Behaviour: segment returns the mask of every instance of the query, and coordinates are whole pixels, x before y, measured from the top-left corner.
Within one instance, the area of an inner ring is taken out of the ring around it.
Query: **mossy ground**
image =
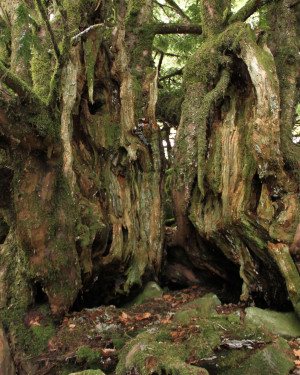
[[[262,375],[268,373],[268,369],[278,365],[282,372],[293,368],[292,350],[285,339],[277,340],[276,336],[243,321],[245,311],[242,305],[219,305],[218,299],[206,289],[199,287],[193,287],[183,291],[165,292],[162,297],[151,299],[141,305],[125,308],[117,308],[113,306],[103,306],[72,313],[66,316],[59,327],[48,335],[50,328],[42,324],[44,321],[37,312],[27,315],[26,323],[30,322],[29,332],[39,338],[39,343],[32,344],[32,336],[24,339],[28,346],[26,359],[35,364],[35,375],[45,374],[66,375],[78,371],[98,369],[109,375],[131,374],[132,368],[140,374],[159,374],[167,372],[169,374],[229,374],[231,370],[238,375],[240,366],[250,364]],[[40,349],[38,356],[30,356],[39,344]],[[256,368],[261,360],[263,371],[259,372]],[[271,357],[272,365],[263,359]],[[289,344],[296,346],[296,339]],[[40,328],[44,333],[40,336]]]

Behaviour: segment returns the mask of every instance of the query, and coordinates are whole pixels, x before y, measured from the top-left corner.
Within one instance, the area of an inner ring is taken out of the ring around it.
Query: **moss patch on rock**
[[[246,322],[260,326],[264,328],[270,332],[287,338],[296,337],[300,336],[300,320],[297,315],[293,312],[284,313],[280,312],[266,310],[255,307],[247,307],[247,312],[245,320]]]
[[[239,314],[221,315],[216,313],[216,306],[220,303],[215,295],[209,294],[183,306],[181,310],[175,314],[174,319],[167,324],[163,324],[150,328],[139,334],[125,345],[120,354],[119,361],[116,371],[117,375],[129,374],[133,367],[139,374],[146,375],[154,373],[161,374],[208,374],[213,367],[216,374],[224,374],[231,369],[236,369],[236,374],[244,374],[244,372],[238,372],[241,363],[245,363],[245,367],[249,357],[257,353],[263,353],[264,358],[276,356],[276,361],[268,364],[267,358],[263,363],[263,369],[268,368],[270,372],[274,364],[279,366],[283,371],[290,366],[290,361],[286,359],[286,353],[279,350],[272,343],[273,337],[254,325],[241,322]],[[287,345],[286,341],[282,339],[279,345]],[[261,373],[258,369],[256,373]]]

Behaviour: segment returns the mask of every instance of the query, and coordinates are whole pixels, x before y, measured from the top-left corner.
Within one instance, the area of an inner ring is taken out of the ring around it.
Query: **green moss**
[[[141,12],[141,11],[145,6],[148,3],[144,0],[139,0],[137,1],[133,0],[129,0],[128,4],[126,17],[125,19],[125,23],[127,27],[135,27],[137,26],[139,22],[138,17]]]
[[[44,310],[45,312],[42,325],[31,325],[30,327],[26,327],[23,320],[26,313],[26,308],[19,305],[19,307],[14,307],[0,312],[0,318],[4,327],[10,331],[14,336],[15,344],[18,349],[19,350],[29,356],[36,356],[46,350],[50,339],[56,334],[56,329],[51,320],[49,307],[44,306]]]
[[[288,375],[294,366],[292,359],[288,357],[287,353],[288,349],[288,343],[280,337],[273,343],[269,345],[265,348],[257,351],[250,357],[246,355],[239,360],[239,355],[235,354],[230,356],[235,360],[228,363],[227,368],[222,374],[225,375],[237,375],[241,374],[250,375],[257,375],[255,374],[266,375],[270,374],[279,375]]]
[[[145,23],[139,30],[134,32],[138,35],[138,40],[132,54],[132,65],[133,69],[137,69],[136,74],[137,75],[141,74],[141,72],[149,68],[153,66],[152,55],[152,50],[154,35],[155,37],[153,26],[150,24]],[[151,70],[150,70],[152,73],[152,68]]]
[[[118,350],[121,350],[124,346],[128,340],[128,337],[126,337],[121,333],[116,332],[112,332],[110,335],[111,338],[113,342],[114,347]]]
[[[63,7],[66,11],[68,16],[68,20],[69,28],[73,34],[74,33],[79,32],[79,28],[81,24],[88,25],[87,18],[93,14],[99,0],[63,0]]]
[[[209,2],[203,0],[200,2],[201,12],[201,16],[203,31],[204,36],[208,36],[215,35],[221,32],[224,28],[224,23],[227,19],[230,12],[230,2],[227,0],[213,0]]]
[[[98,370],[86,370],[72,373],[74,374],[72,375],[105,375],[101,370],[97,369]],[[67,375],[71,374],[70,373],[69,371]]]
[[[48,110],[44,110],[41,108],[40,112],[35,114],[28,115],[26,119],[33,127],[37,129],[39,134],[44,137],[49,136],[55,138],[53,139],[58,139],[59,136],[60,122],[58,118],[55,118],[56,113],[53,113],[53,111],[50,115]]]
[[[51,72],[51,60],[49,54],[45,51],[38,50],[40,51],[33,51],[31,60],[30,60],[32,80],[33,80],[33,86],[34,90],[37,94],[40,98],[41,97],[45,102],[48,96],[50,88]]]
[[[163,292],[159,285],[157,283],[153,282],[148,282],[145,287],[141,294],[138,295],[133,301],[126,305],[129,306],[138,306],[144,303],[149,299],[154,298],[158,298],[162,297]]]
[[[101,351],[97,349],[92,349],[86,346],[80,346],[77,350],[76,354],[79,361],[84,361],[90,366],[95,365],[97,362],[99,365],[101,358]]]
[[[39,281],[44,289],[50,300],[55,299],[59,296],[61,297],[61,309],[67,308],[73,303],[80,285],[80,272],[78,262],[75,261],[77,256],[74,244],[74,234],[75,220],[74,202],[70,191],[70,187],[63,172],[58,170],[56,178],[55,185],[50,192],[53,195],[51,200],[41,206],[40,191],[40,186],[34,186],[35,191],[31,192],[30,194],[26,193],[27,186],[31,188],[32,181],[25,180],[21,170],[19,177],[15,176],[14,183],[16,180],[15,195],[21,194],[23,207],[18,208],[24,212],[31,212],[33,215],[27,215],[23,220],[23,213],[19,217],[19,230],[23,232],[22,241],[22,247],[29,258],[37,254],[39,250],[42,254],[42,259],[38,263],[36,262],[20,271],[20,275],[24,274],[28,278]],[[31,240],[33,231],[37,228],[40,232],[44,226],[49,236],[41,236],[42,245],[36,248],[36,244],[35,239]],[[48,256],[44,255],[45,247],[47,246]]]
[[[234,43],[240,32],[245,26],[241,24],[235,24],[216,37],[206,40],[199,49],[187,62],[184,72],[184,86],[186,90],[185,99],[182,106],[182,113],[180,129],[178,133],[176,147],[180,150],[180,154],[185,156],[178,160],[176,167],[176,185],[178,189],[184,188],[188,189],[193,185],[196,172],[195,167],[195,159],[197,159],[198,177],[198,186],[203,196],[205,195],[205,183],[204,178],[207,171],[206,161],[207,155],[207,121],[210,111],[212,112],[219,105],[227,91],[230,80],[230,66],[232,62],[230,57],[224,55],[224,51],[232,51]],[[220,175],[220,164],[222,145],[221,138],[221,134],[218,134],[218,138],[214,139],[218,146],[214,156],[215,160],[211,159],[213,166],[211,183],[215,192],[219,192],[221,180]]]
[[[187,322],[173,320],[172,324],[160,326],[156,330],[141,333],[125,345],[121,352],[119,362],[116,371],[116,375],[121,375],[133,368],[140,374],[145,375],[151,373],[198,374],[207,374],[206,370],[201,369],[202,363],[205,367],[205,358],[214,357],[214,364],[217,365],[218,373],[223,374],[223,371],[231,367],[238,367],[239,363],[255,352],[248,349],[230,350],[222,350],[222,345],[225,340],[253,340],[264,341],[266,346],[274,337],[266,335],[257,327],[250,325],[245,325],[238,319],[228,319],[227,316],[214,314],[209,317],[203,318],[197,308],[193,308],[193,301],[190,305],[185,305],[186,310],[184,311],[188,316]],[[198,362],[197,367],[189,366],[190,358],[195,358]],[[197,305],[201,301],[196,301],[194,304]]]
[[[30,86],[20,79],[19,79],[17,75],[16,75],[6,68],[2,62],[0,60],[0,74],[5,75],[6,82],[9,82],[9,87],[10,85],[11,89],[19,92],[23,94],[21,99],[24,99],[26,97],[27,102],[36,105],[42,109],[46,108],[45,107],[45,103],[34,91]]]
[[[1,250],[0,255],[0,264],[5,268],[5,272],[1,276],[1,298],[0,302],[2,308],[7,308],[6,304],[26,308],[32,301],[32,291],[28,283],[28,279],[32,274],[32,273],[27,256],[23,249],[10,232],[6,239],[5,244],[0,246]]]
[[[107,108],[105,103],[99,112],[92,116],[91,117],[93,120],[87,123],[88,131],[95,144],[98,148],[113,149],[118,148],[119,146],[121,127],[120,129],[120,124],[114,121],[111,114]]]
[[[43,352],[47,347],[47,345],[50,339],[55,335],[56,331],[55,327],[53,325],[45,326],[38,326],[34,325],[30,327],[31,333],[32,331],[32,336],[33,340],[31,345],[30,343],[30,350],[33,354],[37,354],[39,352]]]

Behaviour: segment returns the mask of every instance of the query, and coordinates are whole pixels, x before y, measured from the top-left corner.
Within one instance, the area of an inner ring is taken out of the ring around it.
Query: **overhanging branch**
[[[228,23],[231,24],[237,22],[242,22],[246,21],[249,17],[263,6],[267,4],[272,2],[274,0],[249,0],[238,12],[234,14],[229,18]]]
[[[154,25],[154,31],[153,29],[154,34],[192,34],[201,35],[202,33],[202,26],[198,24],[178,24],[158,23]]]

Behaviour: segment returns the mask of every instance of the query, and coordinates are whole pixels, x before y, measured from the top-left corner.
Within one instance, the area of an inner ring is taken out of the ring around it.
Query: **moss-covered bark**
[[[278,66],[279,53],[274,58],[266,43],[257,44],[256,37],[247,25],[236,22],[214,37],[214,23],[220,28],[220,13],[214,3],[202,1],[203,14],[209,13],[212,18],[205,34],[206,39],[200,49],[190,59],[185,69],[185,81],[186,93],[175,149],[173,180],[176,184],[173,190],[173,197],[178,230],[174,233],[173,243],[184,248],[195,265],[200,269],[207,266],[207,257],[212,256],[210,266],[217,264],[216,274],[226,279],[226,266],[220,266],[220,260],[210,252],[217,247],[232,262],[239,265],[243,284],[241,299],[245,300],[260,295],[269,303],[284,303],[288,293],[295,309],[299,315],[299,294],[300,278],[292,257],[287,250],[284,257],[277,256],[278,246],[287,249],[293,238],[299,218],[298,213],[298,188],[297,181],[284,166],[284,142],[281,133],[290,130],[283,124],[284,118],[292,125],[292,116],[287,120],[283,106],[288,97],[282,98],[285,79],[281,80],[285,68],[294,71],[295,67],[282,63]],[[204,242],[195,242],[194,227]],[[295,78],[287,79],[290,85],[295,85]],[[287,292],[282,288],[282,276],[285,281]],[[297,54],[291,50],[291,55],[298,60]],[[288,93],[295,101],[295,95],[293,91]],[[281,16],[277,13],[276,26]],[[284,2],[280,2],[279,8],[284,6]]]
[[[101,304],[119,299],[149,278],[157,278],[160,268],[164,236],[162,205],[162,178],[161,143],[155,117],[155,108],[157,97],[157,75],[151,61],[151,51],[154,34],[144,20],[151,21],[152,1],[132,2],[128,5],[119,3],[117,28],[113,31],[100,24],[73,38],[73,45],[64,46],[67,28],[78,35],[80,28],[89,26],[90,18],[107,14],[102,5],[95,16],[96,2],[66,2],[63,9],[54,8],[54,20],[50,22],[40,15],[39,22],[44,22],[41,38],[42,48],[34,51],[31,63],[32,88],[24,83],[1,63],[0,69],[5,78],[5,84],[13,87],[8,101],[1,101],[1,161],[0,172],[11,198],[0,202],[1,244],[1,270],[0,274],[1,308],[8,313],[3,315],[4,327],[9,333],[15,359],[25,350],[26,341],[20,335],[30,339],[31,333],[22,323],[27,310],[42,302],[49,305],[54,317],[59,318],[76,302],[79,307],[82,300],[87,304]],[[88,7],[85,17],[78,17],[78,7]],[[66,10],[69,19],[60,19]],[[18,322],[18,329],[13,329],[13,320]],[[55,49],[54,55],[47,52],[50,47]],[[13,120],[17,121],[15,132],[12,126]],[[25,106],[21,119],[22,102]],[[21,363],[20,368],[24,369],[27,365]],[[47,29],[53,33],[47,36]]]

